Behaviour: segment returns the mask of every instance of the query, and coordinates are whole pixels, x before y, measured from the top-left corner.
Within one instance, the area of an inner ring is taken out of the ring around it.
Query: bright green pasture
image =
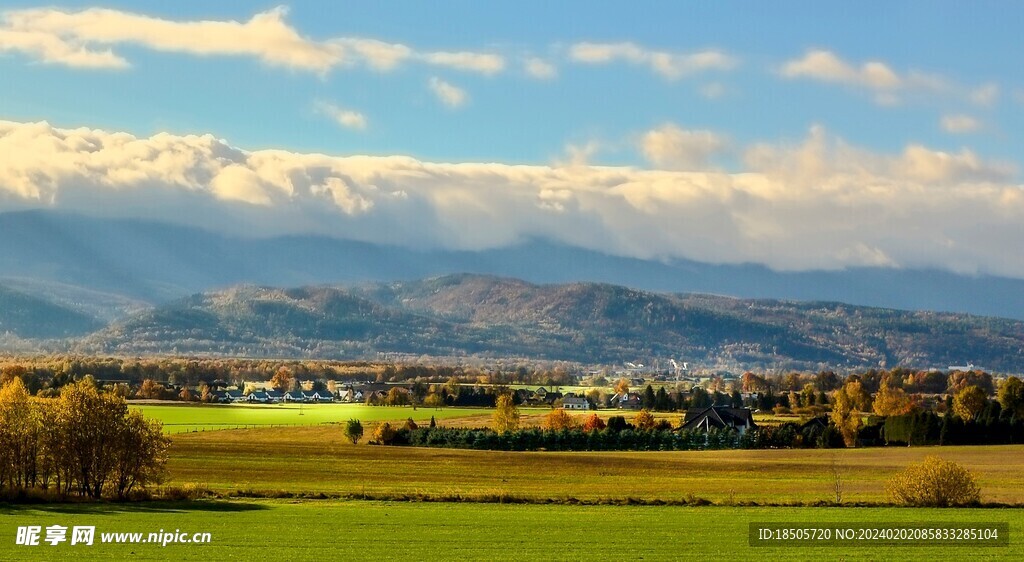
[[[833,462],[841,478],[845,502],[885,502],[885,482],[909,464],[933,454],[962,464],[978,475],[983,501],[1024,504],[1024,445],[957,447],[902,447],[829,450],[745,450],[653,452],[513,452],[351,445],[344,440],[341,426],[236,430],[174,435],[168,465],[172,485],[196,484],[224,493],[235,491],[353,494],[389,494],[463,496],[507,495],[541,499],[577,498],[586,500],[638,498],[645,500],[681,500],[691,495],[717,502],[804,503],[834,501]]]
[[[447,408],[441,409],[402,407],[368,406],[361,404],[281,404],[229,404],[223,405],[165,404],[136,404],[131,406],[149,417],[161,420],[167,433],[177,433],[251,427],[312,425],[343,422],[355,418],[363,422],[404,421],[411,417],[417,423],[427,423],[433,415],[438,420],[457,418],[480,418],[480,425],[488,425],[493,410],[481,408]]]
[[[81,560],[139,559],[208,560],[246,559],[301,560],[631,560],[726,559],[803,560],[963,559],[1024,560],[1024,546],[1020,534],[1024,526],[1024,510],[995,509],[943,510],[883,508],[777,508],[532,505],[315,501],[291,502],[266,500],[144,504],[60,505],[0,507],[0,560],[76,559]],[[1006,547],[926,547],[904,546],[847,547],[750,547],[747,542],[749,522],[788,522],[832,523],[963,522],[1010,522],[1012,543]],[[150,532],[179,529],[185,533],[210,532],[213,542],[204,545],[182,544],[98,544],[93,545],[15,546],[16,527],[25,525],[95,525],[97,532]]]

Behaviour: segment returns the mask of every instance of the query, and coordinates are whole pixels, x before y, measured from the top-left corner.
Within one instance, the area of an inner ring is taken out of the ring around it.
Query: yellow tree
[[[293,379],[292,373],[286,367],[280,367],[273,376],[270,381],[270,387],[282,392],[287,391],[292,387]]]
[[[967,420],[972,420],[985,408],[987,401],[987,397],[984,391],[976,385],[969,385],[955,394],[953,402],[953,410],[956,415],[962,419]]]
[[[559,408],[552,411],[546,416],[542,424],[542,428],[553,430],[570,429],[577,426],[575,417],[569,414],[564,410]]]
[[[511,394],[502,394],[497,398],[495,411],[493,417],[493,427],[496,432],[501,433],[518,429],[520,421],[520,414]]]
[[[137,396],[140,398],[151,399],[157,399],[161,397],[164,391],[164,387],[152,379],[145,379],[140,386],[137,392]]]
[[[883,381],[878,393],[877,393],[873,402],[873,410],[876,415],[883,416],[890,416],[901,415],[909,413],[913,410],[913,403],[902,388],[891,387]]]
[[[634,426],[639,430],[650,430],[654,428],[656,424],[656,421],[653,415],[646,409],[641,409],[634,417],[632,421]]]
[[[1010,376],[999,386],[998,398],[1003,410],[1015,413],[1019,418],[1024,416],[1024,382],[1019,378],[1014,376]]]
[[[859,382],[848,383],[842,388],[835,390],[832,395],[832,410],[830,416],[831,421],[836,425],[842,435],[847,448],[856,446],[857,434],[862,424],[861,411],[857,407],[857,401],[851,398],[850,392],[859,397],[857,393],[861,391]]]
[[[617,394],[624,395],[629,391],[630,386],[630,381],[625,378],[621,378],[615,383],[614,389]]]

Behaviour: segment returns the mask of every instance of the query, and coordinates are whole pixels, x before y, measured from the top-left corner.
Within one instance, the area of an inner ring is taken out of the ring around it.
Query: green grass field
[[[221,492],[236,490],[308,492],[335,494],[415,494],[476,496],[500,494],[539,499],[576,498],[590,500],[604,498],[679,499],[692,495],[718,502],[813,502],[834,500],[832,466],[834,459],[843,481],[845,502],[885,502],[884,484],[894,473],[932,454],[964,464],[978,475],[985,502],[1024,503],[1024,446],[928,447],[905,447],[835,450],[743,450],[662,452],[506,452],[353,445],[344,442],[340,425],[219,431],[174,435],[169,465],[173,485],[192,483]]]
[[[475,425],[488,425],[494,410],[482,408],[457,408],[433,409],[425,408],[369,406],[362,404],[314,404],[302,405],[281,403],[264,405],[234,404],[217,405],[171,404],[132,404],[132,408],[142,411],[146,416],[163,421],[166,433],[177,433],[249,427],[313,425],[344,422],[353,418],[361,420],[364,424],[380,422],[402,422],[411,417],[417,423],[427,423],[433,415],[438,421],[456,418],[472,420]]]
[[[76,559],[81,560],[137,559],[212,560],[267,558],[286,560],[666,560],[698,556],[720,558],[816,560],[945,559],[952,557],[1011,560],[1024,558],[1024,544],[1018,536],[1024,525],[1024,510],[938,510],[882,508],[776,508],[524,505],[361,502],[357,501],[301,501],[260,500],[183,503],[29,506],[0,508],[0,560]],[[747,544],[749,522],[811,522],[823,523],[1010,522],[1012,545],[1005,547],[921,547],[917,546],[825,547],[804,546],[752,547]],[[96,526],[96,545],[18,546],[13,543],[18,525]],[[103,532],[154,532],[162,530],[211,533],[211,544],[99,544]]]
[[[202,432],[225,429],[260,428],[275,426],[295,426],[339,423],[353,418],[370,425],[380,422],[403,422],[411,416],[417,424],[429,422],[431,416],[449,427],[490,427],[494,409],[487,408],[445,408],[441,409],[401,407],[367,406],[363,404],[311,404],[307,405],[285,404],[252,405],[248,404],[158,404],[146,403],[130,405],[150,417],[162,421],[166,433]],[[520,407],[523,425],[539,425],[551,409],[544,407]],[[614,410],[598,410],[598,415],[605,419],[621,414],[630,420],[637,412]],[[655,417],[666,419],[678,426],[682,413],[674,413],[654,413]],[[594,412],[578,412],[572,415],[582,418]]]

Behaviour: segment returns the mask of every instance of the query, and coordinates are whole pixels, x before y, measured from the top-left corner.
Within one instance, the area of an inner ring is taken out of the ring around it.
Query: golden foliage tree
[[[628,393],[630,386],[630,381],[625,378],[621,378],[615,383],[614,389],[617,394],[624,395]]]
[[[650,430],[655,428],[656,421],[653,415],[645,408],[640,410],[633,418],[632,421],[633,425],[639,430]]]
[[[275,373],[271,379],[269,385],[273,389],[284,392],[290,390],[292,387],[294,377],[289,369],[285,367],[280,367]]]
[[[851,382],[833,392],[832,397],[832,410],[829,418],[839,430],[847,447],[856,447],[857,436],[862,424],[861,411],[857,406],[864,401],[851,398],[851,394],[859,397],[861,387],[859,382]]]
[[[570,429],[576,427],[577,423],[576,418],[564,410],[559,408],[552,411],[546,415],[542,423],[543,429],[555,430]]]
[[[912,400],[908,397],[903,389],[889,386],[883,382],[873,401],[873,410],[876,415],[883,416],[891,416],[907,414],[912,411],[914,406]]]
[[[64,386],[58,399],[29,398],[21,382],[17,379],[0,389],[0,488],[8,490],[49,489],[52,484],[60,496],[71,493],[96,498],[113,495],[124,499],[134,490],[161,481],[165,471],[166,454],[170,441],[162,432],[162,424],[145,419],[139,412],[129,411],[123,398],[111,392],[100,393],[91,381],[85,380]]]
[[[375,427],[372,439],[375,443],[382,445],[390,445],[394,440],[396,433],[396,429],[390,425],[387,421],[379,424]]]
[[[955,394],[953,402],[953,410],[956,415],[962,419],[967,420],[972,420],[985,408],[987,401],[987,397],[984,391],[976,385],[968,385]]]
[[[940,507],[974,505],[980,502],[980,489],[974,476],[971,472],[959,464],[930,455],[923,462],[911,465],[896,475],[887,483],[886,490],[891,501],[895,504],[924,507]]]
[[[606,424],[602,418],[595,413],[587,417],[583,424],[584,431],[599,431],[605,429]]]
[[[493,428],[496,432],[501,433],[518,429],[520,421],[520,414],[511,394],[506,393],[501,395],[497,398],[495,411],[493,415]]]
[[[1012,412],[1020,418],[1024,416],[1024,382],[1019,378],[1015,376],[1010,376],[1000,385],[998,393],[998,399],[1003,410]]]

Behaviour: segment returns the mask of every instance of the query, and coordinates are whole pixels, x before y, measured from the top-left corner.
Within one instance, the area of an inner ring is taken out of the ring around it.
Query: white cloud
[[[991,82],[978,86],[969,93],[969,100],[973,103],[980,106],[992,106],[997,100],[1000,93],[999,85]]]
[[[672,123],[666,123],[659,128],[645,133],[641,140],[641,150],[647,160],[653,165],[664,169],[677,170],[697,170],[706,169],[712,156],[724,150],[728,143],[722,136],[708,130],[685,130]]]
[[[408,157],[335,156],[275,150],[244,151],[210,135],[180,136],[163,133],[141,138],[127,133],[0,121],[0,210],[47,208],[98,215],[152,218],[246,235],[317,234],[422,248],[475,249],[499,247],[535,237],[619,255],[658,259],[685,258],[718,263],[762,263],[778,269],[835,268],[855,266],[932,267],[1024,277],[1024,264],[1015,258],[1024,242],[1024,190],[1011,166],[985,160],[967,149],[952,154],[913,144],[889,155],[852,146],[816,127],[796,144],[759,144],[745,150],[746,169],[735,173],[593,166],[582,162],[561,166],[428,162]]]
[[[736,66],[737,60],[732,56],[718,50],[709,49],[692,53],[675,53],[648,49],[631,42],[611,43],[600,43],[582,42],[571,45],[569,53],[570,59],[578,63],[591,64],[603,64],[621,61],[649,67],[654,72],[668,79],[674,80],[703,71],[714,70],[728,70]]]
[[[445,105],[451,108],[458,108],[465,104],[468,99],[468,94],[462,89],[436,77],[432,77],[428,82],[429,88],[440,101]]]
[[[338,37],[320,41],[303,36],[286,21],[287,7],[278,7],[256,14],[245,22],[229,20],[175,21],[117,10],[94,8],[78,11],[65,11],[51,8],[11,10],[0,13],[0,51],[19,51],[42,62],[82,68],[125,68],[129,62],[111,49],[123,45],[133,45],[159,51],[205,56],[249,56],[268,64],[324,74],[334,68],[363,64],[384,72],[406,62],[413,61],[491,75],[504,69],[504,59],[498,54],[468,52],[418,51],[406,45],[366,38]]]
[[[813,50],[806,53],[803,58],[786,62],[781,71],[783,76],[790,78],[809,78],[829,82],[834,82],[862,86],[875,90],[891,91],[901,87],[903,80],[890,68],[884,63],[877,61],[870,61],[865,63],[858,68],[844,61],[831,52],[823,50]]]
[[[493,75],[503,70],[505,64],[503,58],[497,55],[468,52],[434,52],[425,54],[421,57],[430,64],[477,72],[487,75]]]
[[[100,50],[87,48],[80,45],[72,45],[58,37],[50,34],[11,30],[0,27],[0,51],[24,52],[45,63],[58,63],[78,68],[124,69],[130,66],[127,60],[114,54],[110,49]]]
[[[527,74],[531,77],[539,79],[551,79],[557,77],[557,70],[554,65],[540,58],[532,57],[524,60],[524,68]]]
[[[858,65],[847,61],[829,50],[809,50],[802,57],[790,60],[782,65],[779,75],[791,79],[807,79],[859,88],[870,92],[876,104],[883,106],[895,106],[904,102],[907,97],[915,97],[919,100],[930,100],[938,96],[969,101],[977,105],[989,106],[995,103],[999,94],[999,85],[990,82],[973,88],[968,88],[945,77],[912,69],[902,72],[895,70],[887,63],[876,60],[864,62]]]
[[[943,130],[949,133],[956,134],[972,133],[981,129],[981,122],[975,118],[968,115],[957,114],[951,115],[944,115],[939,122]]]
[[[342,108],[336,105],[323,101],[315,103],[315,109],[319,112],[329,117],[339,125],[345,128],[357,130],[365,130],[367,126],[367,119],[362,113],[349,109]]]

